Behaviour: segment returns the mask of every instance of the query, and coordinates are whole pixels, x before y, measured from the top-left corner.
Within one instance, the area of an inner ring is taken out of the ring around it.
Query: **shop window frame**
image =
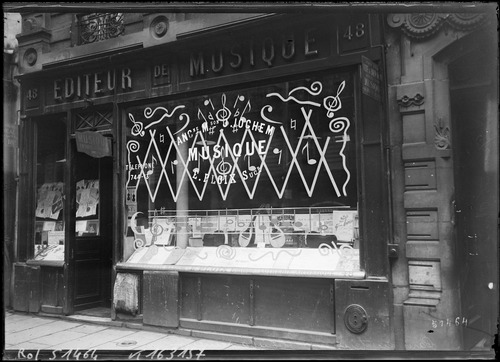
[[[388,202],[390,198],[388,194],[389,184],[387,171],[388,160],[385,153],[386,129],[384,118],[385,96],[378,102],[361,93],[361,62],[342,67],[327,66],[312,70],[304,70],[294,74],[255,80],[251,84],[248,80],[241,83],[231,82],[207,89],[201,89],[173,94],[169,97],[160,97],[122,105],[120,114],[122,119],[121,126],[122,147],[121,168],[126,164],[126,127],[123,125],[127,116],[127,110],[140,104],[147,106],[166,100],[179,99],[210,93],[223,92],[237,87],[241,88],[283,80],[298,79],[305,77],[309,74],[324,71],[330,71],[335,72],[347,69],[352,76],[354,87],[354,119],[350,121],[356,126],[356,155],[359,228],[360,271],[364,272],[366,277],[388,277],[388,258],[387,249],[389,234],[390,219]],[[126,260],[123,261],[125,237],[122,238],[116,254],[116,259],[119,269],[127,269]],[[125,185],[126,173],[123,168],[120,182]],[[126,213],[122,212],[124,219],[121,224],[125,228],[127,224]],[[372,157],[372,161],[376,159],[376,164],[366,161],[367,157]],[[367,175],[376,176],[371,182],[366,179]],[[125,208],[125,200],[122,199],[120,207]],[[372,123],[364,122],[363,118],[370,119]],[[381,85],[382,90],[384,86],[383,79]],[[365,104],[372,104],[370,108]]]

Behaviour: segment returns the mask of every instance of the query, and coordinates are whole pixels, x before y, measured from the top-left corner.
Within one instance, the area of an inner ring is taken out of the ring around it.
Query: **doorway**
[[[95,158],[77,151],[73,141],[74,156],[73,175],[76,196],[75,235],[71,251],[71,257],[74,266],[73,273],[73,305],[75,313],[94,308],[98,310],[109,309],[111,305],[112,251],[113,229],[112,225],[113,215],[113,166],[112,157]]]
[[[487,41],[478,41],[469,47],[470,51],[454,61],[449,66],[452,129],[455,182],[455,228],[458,272],[461,298],[461,316],[457,316],[463,332],[463,350],[486,349],[491,348],[497,328],[498,308],[498,146],[498,120],[497,67],[496,44],[490,46]]]

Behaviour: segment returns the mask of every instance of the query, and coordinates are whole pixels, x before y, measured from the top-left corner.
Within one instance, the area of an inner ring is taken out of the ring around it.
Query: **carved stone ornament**
[[[444,150],[449,149],[451,145],[450,138],[450,131],[448,126],[444,126],[443,122],[441,118],[437,118],[439,119],[435,122],[434,127],[436,132],[434,140],[435,147],[439,150]]]
[[[37,29],[40,25],[37,20],[33,17],[32,17],[25,19],[23,22],[23,32],[31,32]]]
[[[444,26],[450,26],[457,30],[465,31],[469,31],[481,25],[485,22],[486,18],[485,14],[477,13],[443,14],[433,13],[413,13],[409,14],[389,14],[387,20],[389,26],[396,28],[400,28],[408,37],[416,39],[425,39],[435,34]]]
[[[25,51],[23,58],[24,61],[27,65],[32,66],[37,62],[37,53],[36,49],[32,48],[30,48]]]
[[[414,97],[410,97],[406,95],[402,97],[403,98],[397,100],[398,104],[403,107],[417,106],[421,106],[424,102],[424,96],[419,93],[417,93]]]
[[[156,38],[160,38],[164,36],[167,32],[169,27],[169,23],[168,19],[164,16],[158,16],[151,22],[150,29],[151,34]]]

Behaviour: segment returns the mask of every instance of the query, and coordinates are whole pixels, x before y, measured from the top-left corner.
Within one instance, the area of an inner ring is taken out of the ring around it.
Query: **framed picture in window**
[[[88,220],[87,223],[86,233],[96,235],[100,234],[99,233],[99,221],[97,220]]]

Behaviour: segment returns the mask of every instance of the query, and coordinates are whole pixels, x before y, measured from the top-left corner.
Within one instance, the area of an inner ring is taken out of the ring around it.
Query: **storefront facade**
[[[238,336],[249,343],[265,345],[277,340],[305,348],[374,349],[421,349],[422,336],[412,334],[426,310],[459,309],[453,276],[447,285],[448,266],[457,267],[453,253],[433,253],[436,241],[449,246],[452,233],[446,220],[439,219],[439,237],[433,237],[431,224],[449,200],[439,189],[442,200],[418,194],[420,182],[401,180],[401,174],[420,179],[429,173],[427,166],[434,162],[438,175],[448,175],[453,182],[452,152],[446,146],[433,149],[413,140],[423,103],[400,90],[415,87],[414,80],[405,80],[393,71],[399,24],[387,22],[387,14],[328,12],[324,14],[147,14],[125,13],[86,15],[41,13],[23,15],[23,32],[19,37],[23,62],[21,85],[23,121],[20,128],[20,184],[19,223],[13,306],[16,310],[70,315],[92,307],[108,307],[110,318],[175,330]],[[437,349],[461,349],[461,332],[437,328],[431,341]],[[416,122],[403,122],[403,140],[395,132],[406,115]],[[87,24],[108,23],[104,34]],[[408,231],[413,220],[424,236]],[[420,145],[429,152],[417,157]],[[421,272],[431,264],[432,274]]]

